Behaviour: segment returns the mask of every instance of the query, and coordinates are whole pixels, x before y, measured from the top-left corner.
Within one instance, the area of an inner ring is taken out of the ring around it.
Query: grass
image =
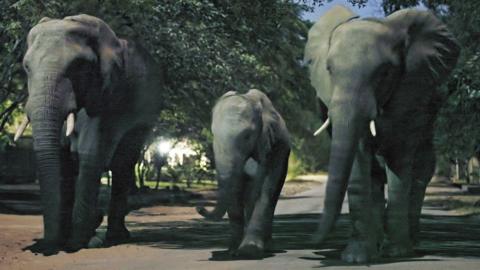
[[[187,188],[187,182],[186,180],[182,180],[177,182],[173,182],[173,186],[174,185],[182,189],[196,190],[213,189],[217,187],[217,185],[216,181],[210,180],[203,180],[202,179],[200,183],[196,183],[199,182],[196,180],[192,181],[189,188]],[[156,185],[156,181],[145,181],[144,184],[150,188],[154,189]],[[162,180],[159,184],[159,188],[164,188],[171,187],[172,183],[170,182],[162,182]]]
[[[292,152],[289,157],[288,164],[288,173],[287,171],[286,181],[289,181],[295,179],[297,176],[302,174],[303,172],[304,174],[304,168],[300,159],[299,160],[293,152]]]
[[[426,204],[432,206],[438,206],[446,210],[453,210],[458,213],[463,215],[478,214],[480,213],[480,195],[457,195],[441,196],[437,196],[427,195],[425,201]]]

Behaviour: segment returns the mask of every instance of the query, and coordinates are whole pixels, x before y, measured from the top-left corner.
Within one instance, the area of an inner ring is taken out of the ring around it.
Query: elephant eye
[[[330,73],[332,73],[332,67],[330,63],[327,63],[326,68],[326,70]]]
[[[327,58],[326,65],[326,70],[330,73],[332,73],[333,69],[332,64],[332,62],[330,58],[328,60]]]

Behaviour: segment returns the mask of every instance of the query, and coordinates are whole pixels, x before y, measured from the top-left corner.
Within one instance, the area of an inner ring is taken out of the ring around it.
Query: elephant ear
[[[267,96],[263,92],[253,89],[248,91],[246,95],[251,97],[253,99],[258,101],[256,108],[261,116],[262,127],[261,132],[259,136],[257,150],[258,157],[262,163],[268,160],[268,156],[271,152],[274,146],[278,140],[280,135],[280,122],[283,121],[280,116],[274,108],[273,105]]]
[[[440,84],[446,79],[456,64],[460,52],[460,48],[456,40],[443,23],[430,12],[411,9],[406,9],[395,12],[386,18],[386,23],[396,30],[402,32],[405,36],[405,70],[407,79],[412,79],[417,83],[425,84],[428,86]]]
[[[347,8],[343,6],[337,5],[332,8],[323,15],[311,28],[308,33],[308,38],[304,55],[304,61],[308,63],[310,74],[310,79],[312,86],[317,90],[317,95],[324,103],[329,105],[332,93],[328,71],[326,68],[326,62],[330,44],[330,38],[335,29],[341,24],[358,17],[357,15]]]
[[[99,67],[99,77],[95,87],[87,90],[85,107],[90,116],[98,114],[105,106],[108,99],[111,95],[111,92],[120,79],[124,70],[124,54],[126,51],[126,42],[121,42],[111,28],[101,19],[84,14],[66,17],[65,16],[64,20],[78,23],[84,25],[85,33],[89,38],[89,42],[97,55]]]

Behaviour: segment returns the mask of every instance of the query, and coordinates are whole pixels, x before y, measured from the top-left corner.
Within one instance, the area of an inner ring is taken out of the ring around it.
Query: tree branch
[[[10,117],[13,112],[18,106],[19,104],[23,102],[26,97],[26,94],[22,94],[14,101],[13,101],[11,105],[2,112],[0,114],[0,120],[1,118],[0,127],[0,132],[3,132],[3,130]]]

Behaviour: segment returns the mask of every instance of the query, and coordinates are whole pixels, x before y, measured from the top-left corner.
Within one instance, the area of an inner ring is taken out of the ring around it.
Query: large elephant
[[[127,201],[128,183],[133,181],[135,164],[147,135],[161,108],[161,94],[163,82],[161,69],[138,43],[118,38],[105,22],[95,17],[84,14],[57,19],[43,18],[27,35],[28,48],[23,60],[24,68],[28,76],[28,98],[25,108],[27,116],[16,134],[17,139],[31,121],[43,209],[44,238],[35,248],[46,253],[53,253],[64,247],[68,250],[74,251],[87,246],[99,223],[96,205],[101,174],[105,168],[111,169],[113,178],[111,198],[108,215],[107,239],[117,241],[127,238],[129,234],[123,221],[127,211]]]
[[[284,121],[265,94],[258,90],[253,89],[244,94],[239,94],[233,91],[228,92],[220,98],[213,109],[212,124],[214,154],[217,177],[219,185],[219,194],[218,203],[214,210],[208,211],[204,208],[197,208],[198,212],[205,217],[213,219],[220,219],[227,211],[232,232],[230,251],[239,255],[251,257],[261,256],[267,243],[271,240],[273,216],[275,207],[286,177],[290,147],[289,134]]]
[[[434,122],[442,97],[437,88],[448,76],[456,64],[460,49],[456,41],[445,25],[430,12],[408,9],[396,12],[383,19],[361,18],[343,6],[335,6],[321,17],[309,31],[305,54],[305,59],[309,66],[311,83],[317,91],[317,95],[328,108],[328,117],[325,126],[331,123],[332,137],[324,210],[315,239],[321,242],[331,229],[340,212],[343,199],[348,189],[350,215],[354,229],[351,239],[342,254],[342,259],[349,262],[363,262],[377,258],[381,248],[385,256],[406,256],[412,253],[412,244],[416,239],[419,228],[419,220],[426,187],[433,173],[435,160],[432,142]],[[388,185],[388,200],[385,204],[383,187],[386,181]]]

